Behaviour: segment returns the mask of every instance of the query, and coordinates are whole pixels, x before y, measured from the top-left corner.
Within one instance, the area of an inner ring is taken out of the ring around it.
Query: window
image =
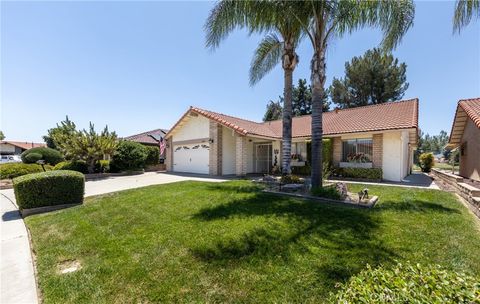
[[[343,141],[343,162],[359,162],[364,163],[371,162],[372,158],[372,139],[352,139]]]
[[[460,148],[460,152],[461,156],[466,156],[467,146],[467,142],[465,142],[461,144]]]
[[[298,142],[296,143],[292,143],[291,151],[292,157],[292,159],[295,159],[299,161],[305,161],[307,157],[306,144],[305,142]]]

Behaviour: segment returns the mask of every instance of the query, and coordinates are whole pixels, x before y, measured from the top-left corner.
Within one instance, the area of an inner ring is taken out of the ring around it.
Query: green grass
[[[439,264],[449,268],[480,276],[480,232],[478,223],[467,210],[452,194],[433,190],[406,189],[397,187],[369,186],[370,192],[380,197],[380,203],[373,209],[367,210],[280,197],[263,193],[248,181],[233,181],[225,183],[186,182],[148,187],[87,199],[85,205],[52,213],[28,217],[26,221],[33,237],[33,246],[37,256],[38,279],[44,303],[107,303],[200,302],[267,303],[279,302],[316,303],[324,301],[330,292],[335,292],[335,282],[344,281],[365,268],[366,264],[377,265],[409,260],[423,264]],[[77,260],[83,265],[79,271],[59,275],[58,265],[67,260]],[[359,191],[362,185],[350,185],[350,191]]]

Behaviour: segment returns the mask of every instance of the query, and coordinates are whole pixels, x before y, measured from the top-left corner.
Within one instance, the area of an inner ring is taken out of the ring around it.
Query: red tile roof
[[[457,146],[460,142],[462,138],[465,125],[467,121],[466,117],[470,118],[477,127],[480,128],[480,98],[473,98],[467,99],[459,100],[455,114],[454,120],[452,126],[449,139],[449,147],[453,148]]]
[[[394,102],[391,102],[375,105],[339,110],[323,113],[323,135],[329,135],[386,130],[418,128],[418,99],[412,99]],[[190,111],[197,113],[215,121],[227,127],[231,128],[241,135],[253,135],[271,138],[282,138],[282,121],[280,120],[260,123],[194,107],[191,107],[171,129],[172,131]],[[292,137],[311,137],[311,115],[304,115],[306,116],[294,117],[292,121]]]
[[[472,120],[477,127],[480,128],[480,96],[479,98],[465,99],[459,101],[459,106],[463,108],[463,110],[467,113],[468,117]]]
[[[157,145],[159,141],[155,139],[157,138],[164,137],[168,130],[162,129],[156,129],[154,130],[153,130],[129,136],[123,139],[138,142],[144,144],[153,144]]]
[[[20,148],[26,150],[33,148],[40,147],[46,147],[46,144],[42,143],[24,142],[15,141],[11,141],[7,140],[9,141],[0,141],[1,144],[10,144],[12,145]]]

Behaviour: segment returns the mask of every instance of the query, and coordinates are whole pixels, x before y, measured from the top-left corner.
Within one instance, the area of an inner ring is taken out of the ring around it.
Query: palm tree
[[[471,20],[474,15],[477,19],[480,18],[480,0],[457,0],[455,5],[454,22],[454,31],[460,32],[461,28],[465,27]]]
[[[291,174],[290,164],[292,137],[292,100],[293,72],[298,62],[298,56],[295,51],[302,36],[301,25],[291,10],[290,1],[230,1],[226,0],[218,3],[212,10],[205,26],[207,34],[207,47],[213,48],[217,47],[222,39],[228,35],[233,29],[245,27],[251,32],[269,33],[263,39],[255,51],[250,70],[250,84],[254,85],[259,81],[281,61],[284,72],[284,94],[283,117],[282,150],[282,174]]]
[[[328,49],[329,42],[333,39],[360,28],[368,27],[379,27],[383,33],[382,45],[385,50],[391,49],[396,46],[413,23],[414,13],[414,5],[412,0],[387,0],[377,1],[343,0],[322,1],[308,0],[295,2],[295,7],[291,10],[295,12],[296,18],[302,23],[304,31],[312,45],[314,53],[311,62],[312,102],[312,115],[311,168],[312,172],[311,181],[312,187],[322,187],[322,139],[323,135],[322,120],[322,101],[325,94],[326,66],[326,53]]]

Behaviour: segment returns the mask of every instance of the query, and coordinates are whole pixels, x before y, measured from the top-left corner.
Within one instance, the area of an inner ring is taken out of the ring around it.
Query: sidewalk
[[[434,189],[438,190],[440,189],[431,178],[427,175],[423,173],[412,173],[404,178],[401,182],[390,182],[386,181],[378,182],[369,182],[357,181],[345,180],[337,179],[327,180],[327,182],[342,182],[354,184],[376,185],[383,186],[391,186],[411,188],[415,188]]]
[[[0,201],[2,217],[0,228],[1,229],[0,290],[0,303],[10,304],[11,303],[38,303],[37,291],[32,258],[27,230],[17,207],[12,199],[13,190],[10,195],[0,194]]]

